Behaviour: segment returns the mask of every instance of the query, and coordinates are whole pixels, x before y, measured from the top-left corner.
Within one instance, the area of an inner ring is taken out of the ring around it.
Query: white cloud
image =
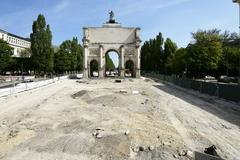
[[[60,12],[66,9],[70,4],[70,0],[61,0],[63,1],[59,1],[61,2],[59,3],[55,6],[53,10],[55,11],[53,12]]]
[[[191,0],[171,0],[166,3],[161,3],[161,4],[156,6],[155,8],[157,9],[169,7],[182,4],[183,3],[190,1]]]
[[[138,12],[146,11],[147,10],[152,11],[160,9],[174,6],[179,5],[180,5],[189,1],[192,1],[190,0],[137,0],[139,1],[131,2],[129,5],[129,2],[125,3],[125,1],[121,4],[120,2],[119,6],[123,6],[119,11],[121,16],[124,16]]]

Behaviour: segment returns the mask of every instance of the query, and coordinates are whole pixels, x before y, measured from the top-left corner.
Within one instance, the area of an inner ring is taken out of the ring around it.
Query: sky
[[[141,27],[141,37],[143,41],[153,38],[161,31],[165,39],[169,37],[180,47],[186,47],[191,40],[191,32],[195,32],[199,29],[208,29],[217,28],[223,30],[228,30],[234,32],[238,32],[238,6],[232,3],[232,0],[1,0],[0,19],[0,28],[14,34],[25,37],[29,37],[32,29],[32,24],[40,13],[44,15],[48,24],[50,24],[53,35],[53,45],[59,45],[65,40],[70,39],[74,36],[78,37],[80,42],[82,38],[82,30],[83,26],[100,27],[104,22],[108,21],[108,12],[113,9],[116,21],[127,27]]]

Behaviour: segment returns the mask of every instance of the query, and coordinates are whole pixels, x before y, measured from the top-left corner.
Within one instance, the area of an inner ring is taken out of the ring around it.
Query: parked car
[[[216,78],[212,76],[210,76],[208,75],[204,77],[204,80],[216,80]]]
[[[22,83],[27,83],[34,82],[34,80],[32,79],[25,79],[27,80],[23,80]]]
[[[221,78],[218,79],[219,82],[230,83],[236,83],[237,81],[237,79],[233,77],[225,76],[227,75],[223,75],[219,77]]]

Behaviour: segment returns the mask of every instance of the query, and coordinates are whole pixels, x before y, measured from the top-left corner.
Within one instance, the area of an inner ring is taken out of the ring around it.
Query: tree
[[[222,36],[223,48],[223,55],[221,61],[221,65],[225,67],[226,73],[221,73],[224,74],[234,76],[234,75],[236,76],[238,71],[238,75],[240,76],[240,40],[238,34],[234,32],[232,33],[228,31],[226,31],[220,36]]]
[[[54,67],[54,50],[52,46],[52,33],[50,29],[50,26],[48,25],[47,24],[46,33],[45,33],[47,37],[46,39],[47,39],[46,45],[47,45],[45,49],[47,50],[45,52],[46,56],[46,71],[48,72],[52,72]]]
[[[112,60],[109,55],[110,54],[106,54],[106,71],[116,70],[114,69],[116,68]]]
[[[53,56],[52,39],[52,34],[49,25],[46,25],[45,17],[44,16],[40,14],[37,19],[37,20],[33,22],[32,31],[31,36],[30,34],[31,42],[31,47],[32,53],[31,57],[34,65],[34,67],[37,72],[37,73],[44,72],[44,73],[53,71],[53,60],[54,54]]]
[[[221,61],[224,67],[225,65],[226,69],[226,75],[229,75],[229,70],[235,71],[235,73],[239,70],[240,66],[240,47],[237,47],[229,45],[225,45],[223,48],[223,55]]]
[[[78,44],[78,40],[77,37],[73,37],[71,44],[71,51],[72,55],[71,62],[71,70],[74,71],[78,71],[82,70],[83,66],[82,60],[83,58],[83,53],[82,48],[80,44]]]
[[[31,57],[30,59],[32,52],[31,54],[31,49],[27,48],[23,50],[20,53],[20,57],[18,57],[14,60],[16,60],[15,69],[16,70],[21,70],[22,75],[24,71],[26,72],[33,69],[32,68]]]
[[[90,74],[93,78],[94,76],[93,72],[94,74],[94,72],[98,72],[98,62],[96,60],[92,60],[90,63]]]
[[[13,54],[12,50],[14,49],[8,45],[7,42],[6,42],[1,39],[0,40],[0,73],[4,73],[3,72],[8,66],[12,59],[11,56]]]
[[[169,38],[167,38],[164,44],[164,53],[163,57],[164,67],[164,73],[167,74],[171,74],[170,68],[169,68],[167,64],[170,60],[173,55],[174,55],[177,50],[177,46],[176,43],[172,42],[173,41]]]
[[[162,47],[164,40],[162,36],[162,33],[160,33],[153,39],[148,40],[150,41],[146,41],[142,47],[141,52],[141,61],[142,67],[141,65],[142,70],[149,71],[154,71],[163,72],[163,47]]]
[[[126,63],[126,68],[125,68],[127,72],[127,73],[131,73],[133,77],[134,67],[134,65],[132,60],[128,60]]]
[[[55,54],[55,66],[54,68],[57,73],[62,73],[66,71],[70,71],[71,67],[71,41],[69,40],[64,41],[62,44],[61,44],[58,52],[56,53]]]
[[[222,49],[222,44],[221,40],[220,31],[216,29],[205,31],[200,30],[195,33],[191,33],[195,43],[191,44],[189,44],[187,48],[188,66],[188,71],[190,71],[190,75],[197,77],[201,77],[205,75],[206,74],[211,73],[209,72],[215,70],[218,68],[221,58],[223,50]]]
[[[63,42],[60,46],[58,51],[55,54],[55,64],[54,68],[57,73],[62,73],[66,71],[79,71],[83,68],[82,63],[82,48],[78,42],[77,38],[74,37],[72,40],[67,40]]]
[[[29,58],[31,55],[31,49],[27,48],[23,50],[21,50],[20,55],[20,57],[25,58]]]
[[[176,53],[171,56],[168,61],[167,66],[168,67],[171,69],[172,73],[177,74],[175,75],[179,75],[183,74],[183,73],[187,68],[187,57],[186,50],[185,48],[181,48],[177,50]]]

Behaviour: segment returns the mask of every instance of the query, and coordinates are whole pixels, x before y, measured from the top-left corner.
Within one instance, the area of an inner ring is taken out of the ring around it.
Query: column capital
[[[100,44],[99,47],[100,48],[104,49],[104,45]]]
[[[121,45],[120,48],[120,49],[124,49],[125,47],[125,45]]]

